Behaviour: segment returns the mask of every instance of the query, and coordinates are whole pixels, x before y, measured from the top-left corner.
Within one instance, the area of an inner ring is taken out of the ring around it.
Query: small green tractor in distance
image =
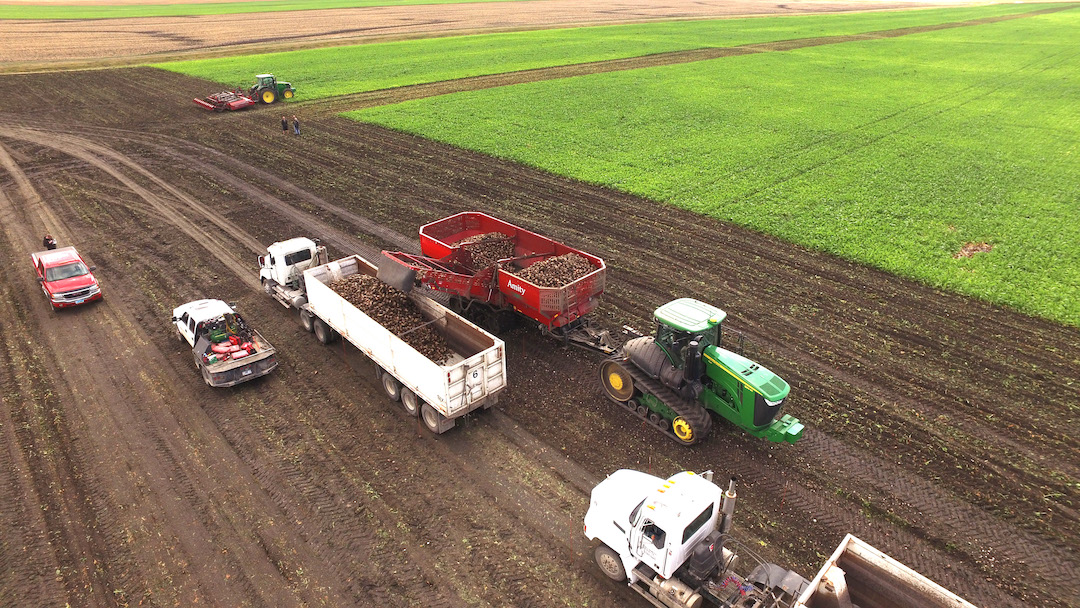
[[[281,99],[292,99],[295,94],[295,89],[287,82],[278,81],[273,74],[260,74],[255,77],[255,84],[249,88],[248,96],[253,100],[260,101],[265,104],[272,104]]]
[[[797,419],[787,414],[780,415],[780,408],[791,390],[787,382],[760,365],[736,353],[721,347],[721,324],[727,315],[723,310],[691,298],[680,298],[667,303],[655,310],[656,335],[633,338],[600,366],[600,382],[608,397],[678,442],[689,445],[707,437],[712,425],[711,411],[753,435],[770,441],[794,443],[802,436],[803,426]]]

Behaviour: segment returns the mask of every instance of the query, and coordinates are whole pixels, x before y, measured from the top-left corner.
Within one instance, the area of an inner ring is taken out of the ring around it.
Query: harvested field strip
[[[230,88],[250,81],[253,74],[264,72],[269,64],[279,76],[297,85],[297,100],[305,101],[397,87],[530,70],[658,56],[657,64],[713,58],[735,52],[718,50],[738,48],[766,44],[806,46],[805,39],[829,44],[834,37],[859,36],[877,37],[911,33],[922,28],[956,27],[1031,14],[1035,6],[1026,4],[846,15],[777,17],[619,25],[427,39],[162,63],[152,66],[214,81]],[[1051,5],[1045,10],[1061,10],[1060,6]]]
[[[510,2],[516,0],[252,0],[239,2],[176,3],[172,4],[100,4],[84,5],[0,4],[0,19],[33,20],[112,19],[123,18],[174,17],[204,15],[219,15],[375,7],[416,5],[451,4],[466,2]]]
[[[1076,11],[1056,11],[982,26],[794,51],[494,89],[359,111],[350,116],[664,201],[927,282],[1070,324],[1080,324],[1080,234],[1066,222],[1077,195],[1069,176],[1080,170],[1070,150],[1078,137],[1067,115],[1077,100],[1066,75],[1076,72],[1080,55],[1065,41],[1080,17]],[[970,258],[954,258],[965,242],[992,242],[993,250]]]

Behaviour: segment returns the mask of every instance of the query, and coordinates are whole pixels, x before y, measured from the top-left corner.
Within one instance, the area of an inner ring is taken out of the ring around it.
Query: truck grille
[[[59,295],[59,297],[68,300],[74,300],[83,299],[90,295],[92,291],[91,287],[78,290],[64,293]]]

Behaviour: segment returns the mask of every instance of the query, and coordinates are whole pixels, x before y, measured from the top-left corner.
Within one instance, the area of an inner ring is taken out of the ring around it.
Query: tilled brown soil
[[[0,260],[0,379],[4,389],[0,423],[0,605],[535,606],[639,606],[640,601],[599,574],[579,528],[592,484],[618,467],[633,467],[663,475],[687,467],[741,477],[736,534],[765,557],[811,575],[845,532],[853,532],[983,607],[1080,607],[1079,444],[1073,435],[1080,373],[1080,331],[943,292],[654,203],[397,133],[316,113],[306,118],[303,137],[281,135],[273,110],[210,115],[189,102],[207,83],[146,69],[0,77],[1,86],[20,95],[0,97]],[[605,258],[610,268],[605,301],[594,317],[613,330],[626,323],[649,331],[651,310],[674,297],[695,296],[728,310],[727,339],[793,384],[788,410],[809,425],[805,438],[793,447],[765,444],[721,424],[704,444],[685,449],[642,426],[602,397],[595,377],[600,355],[560,347],[526,326],[506,335],[510,386],[497,408],[472,416],[450,434],[433,437],[381,394],[372,365],[349,346],[323,347],[259,289],[255,256],[268,242],[298,235],[320,236],[335,255],[355,252],[377,261],[379,248],[415,250],[417,226],[464,209],[486,212]],[[282,365],[267,378],[226,391],[205,387],[167,322],[173,306],[199,296],[229,299],[277,348]],[[98,268],[106,299],[85,309],[51,314],[27,263],[45,231],[76,247]],[[172,99],[155,91],[190,91]]]
[[[415,37],[666,20],[906,9],[957,4],[949,1],[841,0],[738,0],[518,0],[511,2],[466,2],[451,4],[386,6],[308,11],[95,20],[0,20],[0,70],[83,65],[130,65],[168,58],[206,56],[234,53],[239,49],[253,53]]]

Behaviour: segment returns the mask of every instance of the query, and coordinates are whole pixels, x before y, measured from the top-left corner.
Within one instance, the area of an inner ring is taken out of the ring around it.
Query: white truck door
[[[657,572],[662,572],[667,556],[666,548],[667,544],[667,535],[665,531],[650,520],[646,518],[641,524],[633,529],[631,533],[631,546],[637,558]]]
[[[194,336],[195,322],[193,318],[192,319],[186,311],[175,323],[178,331],[187,342],[192,345],[194,344]]]

